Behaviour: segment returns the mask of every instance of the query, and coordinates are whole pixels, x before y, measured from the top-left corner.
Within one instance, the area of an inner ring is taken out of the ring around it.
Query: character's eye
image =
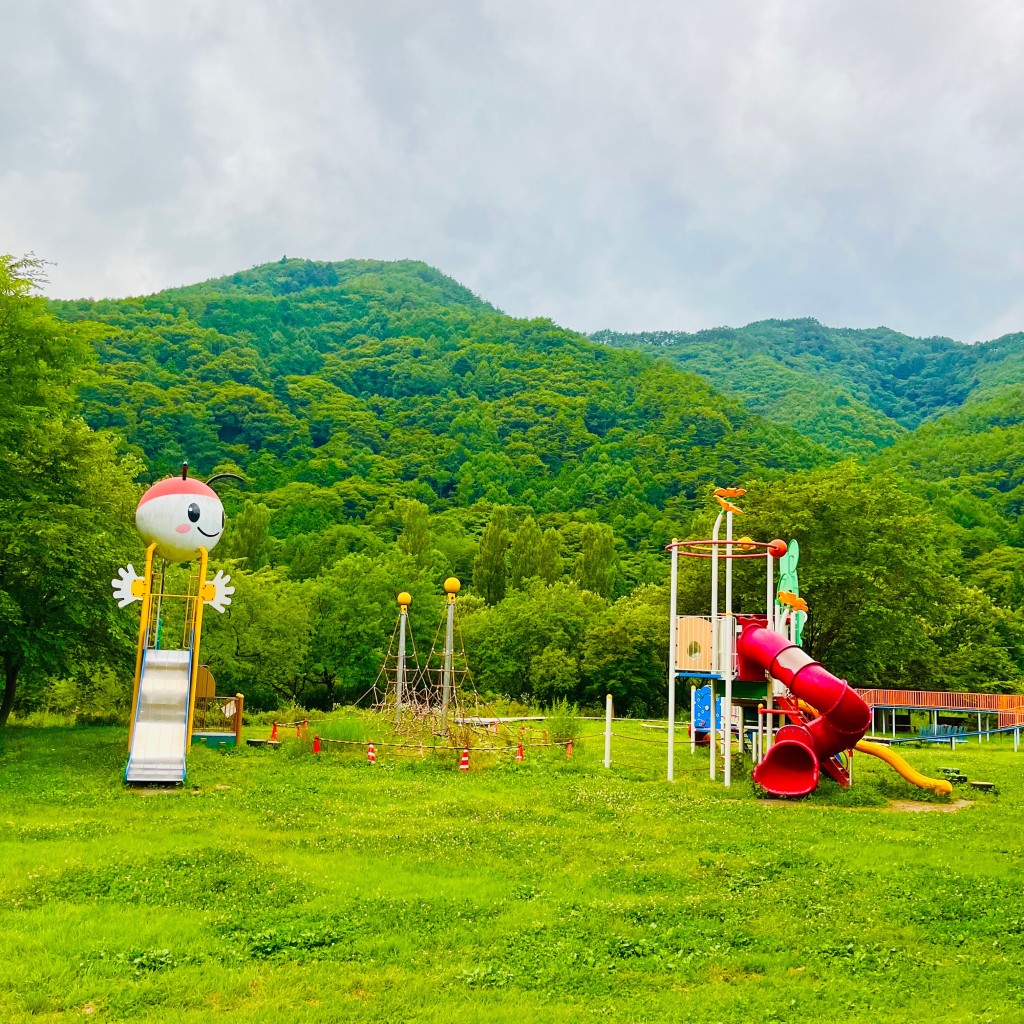
[[[195,503],[191,503],[187,511],[187,514],[190,521],[194,523],[199,521],[200,515],[200,507]]]

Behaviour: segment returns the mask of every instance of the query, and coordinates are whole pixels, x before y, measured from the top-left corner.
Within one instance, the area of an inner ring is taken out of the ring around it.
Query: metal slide
[[[146,782],[180,783],[185,780],[191,664],[191,651],[186,649],[163,650],[151,649],[145,651],[139,685],[138,703],[125,779],[127,783]]]

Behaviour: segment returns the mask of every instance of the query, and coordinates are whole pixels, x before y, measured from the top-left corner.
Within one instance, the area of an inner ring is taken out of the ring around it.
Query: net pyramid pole
[[[396,711],[395,722],[396,728],[400,723],[406,687],[406,636],[408,616],[408,609],[411,602],[411,595],[406,592],[398,594],[398,603],[400,608],[399,631],[399,639],[396,675]]]
[[[450,702],[452,689],[454,633],[454,616],[456,595],[461,587],[460,581],[452,576],[444,582],[444,588],[447,595],[446,626],[443,656],[442,691],[442,732],[447,733],[448,706]]]

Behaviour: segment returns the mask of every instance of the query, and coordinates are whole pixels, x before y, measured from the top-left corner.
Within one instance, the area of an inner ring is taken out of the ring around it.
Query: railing
[[[196,697],[193,716],[193,732],[208,733],[232,733],[235,737],[236,745],[241,744],[242,716],[244,697],[240,694],[233,696]]]
[[[991,713],[997,714],[1000,727],[1024,725],[1024,695],[928,691],[869,688],[856,691],[869,706],[876,707]]]

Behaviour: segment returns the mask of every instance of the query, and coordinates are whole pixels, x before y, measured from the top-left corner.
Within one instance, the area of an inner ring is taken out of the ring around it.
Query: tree
[[[515,697],[531,695],[548,700],[564,697],[574,701],[579,699],[579,666],[587,631],[607,608],[607,602],[596,594],[582,590],[573,583],[558,583],[550,587],[535,580],[527,589],[510,592],[499,608],[485,607],[463,617],[463,631],[475,678],[482,689]],[[571,693],[564,688],[571,683]]]
[[[858,686],[891,686],[901,682],[924,689],[935,674],[937,650],[929,627],[945,620],[945,608],[956,585],[950,573],[957,560],[954,528],[933,514],[926,503],[902,490],[898,477],[887,475],[870,477],[852,462],[768,484],[751,484],[743,504],[742,531],[760,539],[797,538],[801,550],[799,568],[800,593],[811,607],[803,637],[806,650],[835,674]],[[736,611],[764,610],[765,601],[763,561],[737,562],[734,589]]]
[[[541,576],[542,547],[544,542],[544,535],[532,516],[527,516],[512,538],[509,549],[509,564],[508,583],[511,588],[520,589],[526,580]]]
[[[94,665],[131,651],[131,621],[111,600],[110,584],[118,565],[140,551],[131,518],[138,493],[131,480],[142,469],[136,460],[120,456],[111,437],[91,431],[74,412],[76,373],[89,357],[82,331],[55,320],[33,292],[42,275],[39,261],[0,256],[0,464],[4,478],[0,494],[0,653],[4,674],[0,727],[8,722],[21,674],[67,674],[86,658]]]
[[[427,505],[415,500],[405,500],[399,503],[398,510],[402,517],[403,528],[397,539],[397,544],[400,551],[412,557],[418,566],[424,566],[430,560],[431,542],[429,527],[429,511]]]
[[[312,636],[309,584],[288,581],[276,570],[266,567],[254,572],[238,571],[235,578],[236,598],[223,615],[204,618],[203,656],[223,689],[242,692],[255,710],[272,709],[282,701],[299,702],[308,683],[303,671]]]
[[[411,556],[399,554],[392,550],[373,558],[363,554],[350,554],[339,560],[323,575],[313,582],[313,635],[306,666],[307,675],[324,691],[316,698],[328,707],[336,701],[356,701],[368,691],[382,663],[398,617],[397,594],[406,590],[414,596],[409,618],[419,657],[425,658],[443,607],[443,598],[429,575],[429,569],[418,567]]]
[[[507,509],[501,505],[494,509],[492,516],[481,537],[478,553],[473,563],[473,573],[472,580],[474,589],[489,604],[496,604],[505,596],[507,580],[506,557],[509,542],[507,528],[508,516]]]
[[[583,671],[585,682],[583,697],[590,706],[600,706],[606,693],[611,693],[618,714],[646,715],[663,713],[667,700],[666,669],[668,658],[668,639],[665,625],[668,614],[668,594],[665,587],[646,586],[615,602],[607,613],[595,620],[588,631],[584,648]]]
[[[583,589],[591,591],[607,598],[611,596],[615,575],[616,561],[614,535],[611,527],[602,523],[586,523],[581,532],[582,549],[576,565],[576,580]]]
[[[255,570],[267,564],[269,553],[269,528],[271,511],[265,504],[246,501],[242,511],[237,515],[228,520],[222,545],[218,553],[227,558],[245,558],[247,569]]]
[[[543,533],[540,544],[537,568],[537,575],[548,584],[553,584],[559,581],[562,575],[561,536],[555,528],[550,528]]]

